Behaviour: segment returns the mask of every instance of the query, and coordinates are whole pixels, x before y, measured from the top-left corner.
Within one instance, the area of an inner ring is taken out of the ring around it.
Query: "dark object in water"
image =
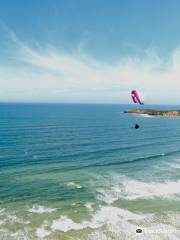
[[[142,229],[136,229],[136,233],[142,233]]]
[[[138,129],[140,126],[137,124],[135,124],[134,123],[133,128]]]

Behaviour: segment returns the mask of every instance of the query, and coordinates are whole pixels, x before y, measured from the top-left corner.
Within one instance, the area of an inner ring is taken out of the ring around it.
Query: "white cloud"
[[[11,32],[10,36],[12,42],[11,51],[8,53],[14,61],[0,65],[0,101],[26,101],[49,102],[86,102],[123,103],[130,102],[129,93],[133,88],[139,89],[145,93],[146,97],[146,102],[151,103],[179,103],[180,77],[180,47],[176,48],[170,55],[167,61],[162,60],[152,48],[146,51],[144,57],[120,57],[118,61],[113,63],[98,60],[81,51],[71,53],[63,52],[50,46],[37,47],[31,47],[19,40],[15,34]]]

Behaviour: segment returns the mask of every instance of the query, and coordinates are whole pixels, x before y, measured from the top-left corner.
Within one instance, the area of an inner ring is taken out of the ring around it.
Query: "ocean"
[[[180,118],[153,117],[124,114],[123,111],[136,105],[63,104],[0,104],[0,239],[49,239],[72,240],[87,240],[166,239],[180,239]],[[155,106],[145,106],[145,107],[159,109],[177,109],[179,106]],[[137,129],[132,128],[133,123],[138,123],[141,127]],[[141,233],[137,233],[136,229],[141,229]]]

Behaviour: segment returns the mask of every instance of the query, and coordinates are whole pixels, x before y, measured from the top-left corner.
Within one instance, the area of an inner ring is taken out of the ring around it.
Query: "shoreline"
[[[137,114],[146,114],[150,116],[158,116],[173,117],[180,117],[180,110],[162,110],[146,109],[127,109],[129,110],[125,110],[124,113]]]

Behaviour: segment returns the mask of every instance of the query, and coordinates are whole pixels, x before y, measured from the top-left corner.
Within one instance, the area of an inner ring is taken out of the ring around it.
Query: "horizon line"
[[[15,102],[7,101],[3,101],[1,102],[0,100],[0,104],[28,104],[26,105],[31,104],[38,105],[43,104],[41,105],[47,104],[52,105],[50,104],[55,105],[59,105],[57,104],[62,105],[60,104],[69,105],[77,105],[75,104],[80,105],[126,105],[139,106],[132,103],[106,103],[90,102],[33,102],[29,101],[27,102],[19,101]],[[148,105],[148,106],[150,105],[154,105],[158,106],[156,105],[167,106],[180,106],[180,104],[172,104],[156,103],[147,103],[149,104],[145,104],[145,106]]]

